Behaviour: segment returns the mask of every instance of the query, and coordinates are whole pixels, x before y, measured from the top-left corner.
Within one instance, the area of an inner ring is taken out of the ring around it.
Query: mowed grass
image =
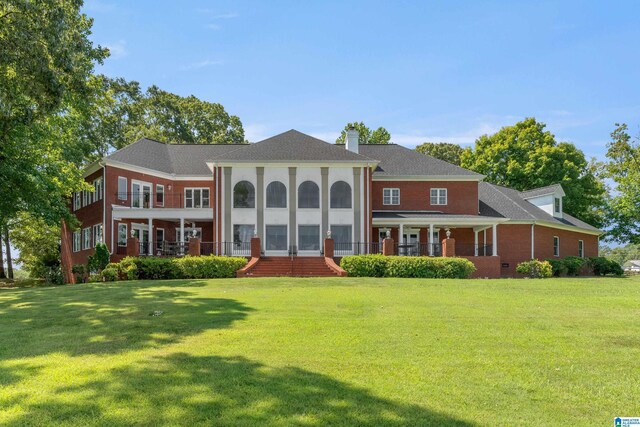
[[[335,279],[290,279],[286,278],[141,282],[78,285],[53,288],[0,290],[0,425],[364,425],[369,426],[420,425],[611,425],[615,416],[640,416],[640,277],[616,279],[485,280]]]

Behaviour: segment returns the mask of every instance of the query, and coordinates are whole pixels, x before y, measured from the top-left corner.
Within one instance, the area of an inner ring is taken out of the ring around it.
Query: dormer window
[[[560,213],[561,211],[561,199],[556,197],[554,200],[554,207],[555,213]]]

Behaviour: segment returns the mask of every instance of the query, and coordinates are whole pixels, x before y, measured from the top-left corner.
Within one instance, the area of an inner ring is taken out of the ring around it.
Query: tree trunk
[[[8,227],[4,227],[4,237],[6,250],[7,266],[7,277],[12,280],[14,279],[13,269],[11,255],[11,249],[9,237],[9,231]]]
[[[6,275],[5,272],[3,255],[2,242],[2,229],[0,226],[0,279],[6,279]]]

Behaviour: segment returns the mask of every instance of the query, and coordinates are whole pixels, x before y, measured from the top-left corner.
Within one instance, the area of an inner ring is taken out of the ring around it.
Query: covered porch
[[[377,240],[382,246],[382,241],[389,236],[394,242],[394,255],[405,256],[453,256],[474,257],[497,256],[498,252],[497,225],[506,220],[502,218],[467,215],[448,215],[412,212],[374,212],[372,224],[372,240]],[[455,247],[453,255],[443,253],[442,241],[449,239],[450,247]]]

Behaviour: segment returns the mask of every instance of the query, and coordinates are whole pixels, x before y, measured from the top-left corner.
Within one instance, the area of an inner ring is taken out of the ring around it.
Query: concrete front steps
[[[275,277],[280,276],[303,277],[334,277],[339,275],[326,265],[324,257],[296,257],[262,257],[252,269],[246,273],[245,277]]]

